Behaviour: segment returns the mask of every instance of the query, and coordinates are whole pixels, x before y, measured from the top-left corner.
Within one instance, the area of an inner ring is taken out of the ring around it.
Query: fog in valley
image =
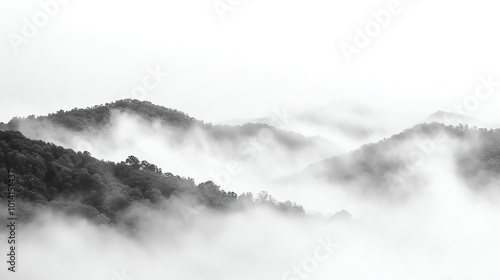
[[[115,0],[99,1],[40,0],[34,1],[0,1],[0,217],[0,280],[167,280],[500,280],[500,69],[499,4],[491,0],[461,1],[361,0],[357,1],[171,0]]]
[[[483,139],[456,139],[439,130],[435,136],[416,132],[385,153],[388,160],[401,156],[406,159],[404,172],[395,175],[399,180],[382,182],[380,191],[373,191],[368,179],[359,174],[352,183],[330,183],[304,171],[307,162],[322,161],[321,156],[299,151],[292,154],[271,136],[263,149],[250,159],[242,159],[241,174],[230,177],[232,183],[222,188],[239,193],[267,191],[278,200],[289,199],[305,207],[306,215],[296,215],[277,212],[264,206],[228,213],[213,212],[191,204],[187,214],[175,212],[176,198],[172,197],[157,210],[137,203],[125,211],[115,225],[97,224],[91,221],[46,210],[37,213],[32,222],[22,224],[19,273],[12,279],[161,279],[169,277],[184,279],[467,279],[495,279],[500,273],[496,265],[500,259],[498,255],[500,227],[496,222],[500,218],[498,202],[500,198],[494,182],[479,186],[464,180],[457,170],[457,155],[461,151],[472,151]],[[179,130],[157,122],[151,122],[126,113],[114,112],[110,125],[99,130],[77,133],[50,123],[50,129],[38,130],[36,122],[28,122],[20,129],[25,135],[77,149],[92,150],[92,154],[102,159],[120,161],[130,154],[157,164],[169,172],[193,175],[196,180],[211,180],[208,171],[240,156],[231,144],[223,146],[199,127],[192,128],[179,137]]]

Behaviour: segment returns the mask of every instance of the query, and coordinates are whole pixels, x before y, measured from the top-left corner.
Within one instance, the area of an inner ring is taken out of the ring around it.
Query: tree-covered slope
[[[146,119],[153,120],[153,119],[160,120],[173,126],[182,127],[189,127],[198,121],[182,112],[156,105],[150,102],[127,99],[114,102],[82,109],[76,108],[69,111],[59,110],[58,112],[50,114],[46,116],[40,116],[36,117],[32,115],[27,118],[14,118],[6,124],[0,122],[0,128],[15,130],[19,130],[20,123],[26,120],[50,121],[52,123],[74,131],[79,131],[90,128],[95,128],[105,126],[109,124],[113,110],[124,112],[128,112],[136,114]]]
[[[17,177],[16,192],[18,199],[35,207],[41,206],[81,215],[101,221],[114,221],[118,215],[132,205],[138,203],[149,205],[168,204],[177,198],[191,201],[193,205],[200,205],[209,209],[220,210],[227,210],[257,203],[263,203],[272,207],[286,211],[302,212],[302,207],[290,202],[279,203],[262,192],[255,201],[252,194],[248,193],[239,196],[232,192],[226,192],[210,181],[196,185],[193,179],[176,176],[169,173],[164,173],[155,165],[131,156],[123,162],[117,163],[95,159],[87,152],[78,152],[41,141],[30,140],[17,131],[0,131],[0,199],[5,201],[7,197],[7,173],[9,169],[14,171]]]
[[[150,127],[159,122],[162,131],[169,131],[169,137],[165,141],[182,145],[188,143],[197,146],[209,146],[209,150],[216,151],[220,155],[222,150],[232,159],[241,156],[241,146],[255,139],[270,137],[275,145],[270,154],[274,153],[278,156],[283,156],[278,152],[282,150],[296,158],[311,157],[310,162],[338,154],[338,148],[334,143],[319,137],[306,137],[300,134],[284,130],[265,124],[246,124],[237,126],[215,125],[195,119],[182,112],[154,104],[150,102],[128,99],[82,109],[73,109],[69,111],[60,110],[56,113],[37,117],[33,115],[26,118],[15,117],[7,123],[0,123],[0,130],[16,130],[33,139],[38,139],[50,142],[55,142],[66,147],[72,147],[68,142],[54,140],[73,137],[66,135],[54,136],[58,134],[87,134],[90,142],[92,143],[91,134],[97,131],[104,134],[114,126],[120,125],[119,121],[124,119],[112,118],[118,114],[137,117],[141,119],[141,127]],[[194,139],[199,135],[199,139]]]
[[[391,186],[403,183],[409,185],[418,184],[418,180],[423,179],[414,176],[418,170],[444,149],[450,148],[449,153],[453,161],[455,172],[473,187],[478,188],[494,181],[500,176],[500,129],[480,129],[463,125],[455,126],[448,126],[436,123],[425,123],[406,130],[387,139],[378,142],[365,145],[350,153],[334,157],[311,165],[304,171],[293,176],[292,179],[305,178],[312,176],[331,183],[361,186],[366,189],[377,190],[388,190]]]

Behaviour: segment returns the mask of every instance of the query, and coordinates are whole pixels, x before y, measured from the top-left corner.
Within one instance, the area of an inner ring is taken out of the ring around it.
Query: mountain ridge
[[[82,216],[99,223],[117,222],[125,211],[137,203],[155,208],[159,208],[170,205],[177,211],[187,210],[178,208],[190,208],[203,207],[206,211],[213,210],[224,211],[241,209],[256,204],[263,204],[275,209],[287,212],[303,213],[302,207],[289,201],[279,202],[264,192],[255,197],[250,193],[243,193],[239,196],[230,191],[225,191],[211,181],[195,184],[194,179],[177,176],[170,173],[163,173],[161,169],[145,160],[141,161],[134,156],[130,156],[124,161],[117,163],[95,159],[87,152],[77,152],[46,142],[27,138],[18,131],[0,131],[0,178],[6,178],[10,169],[16,174],[16,196],[22,217],[29,219],[39,208],[47,208],[68,214]],[[5,179],[0,184],[0,202],[9,196]],[[180,207],[181,200],[185,205]]]
[[[6,124],[0,123],[0,130],[11,129],[21,132],[29,138],[47,141],[82,152],[86,150],[101,159],[118,161],[127,156],[124,152],[127,150],[141,158],[151,158],[163,168],[185,176],[193,176],[201,181],[219,178],[212,175],[227,167],[228,162],[236,161],[246,163],[257,159],[258,163],[251,165],[247,164],[247,174],[254,173],[268,176],[264,180],[285,175],[287,169],[297,170],[317,160],[339,153],[335,144],[320,137],[307,137],[295,132],[289,131],[264,124],[247,124],[238,126],[216,125],[192,118],[188,114],[144,101],[127,99],[81,109],[63,110],[45,116],[21,118],[15,118]],[[186,159],[176,163],[161,156],[162,155]]]
[[[482,185],[486,185],[500,178],[500,129],[491,129],[470,127],[462,124],[455,126],[435,122],[418,124],[389,138],[385,138],[380,141],[366,144],[353,151],[314,163],[297,174],[293,174],[282,179],[286,182],[296,181],[302,177],[314,177],[331,184],[362,185],[368,184],[377,190],[389,190],[391,185],[398,185],[400,179],[407,184],[419,183],[408,179],[415,179],[410,169],[416,169],[416,164],[409,163],[407,156],[414,152],[420,152],[425,158],[433,155],[435,146],[440,146],[439,137],[447,137],[449,145],[455,140],[464,141],[465,148],[460,148],[455,156],[458,174],[473,187],[480,189]],[[472,146],[473,140],[480,140]],[[399,152],[403,146],[405,153]]]

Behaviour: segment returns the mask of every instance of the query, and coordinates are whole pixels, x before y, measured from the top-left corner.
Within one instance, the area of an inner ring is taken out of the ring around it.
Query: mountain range
[[[296,132],[272,127],[270,119],[265,118],[237,125],[215,125],[197,120],[182,112],[138,100],[122,100],[84,109],[62,110],[46,116],[15,118],[6,123],[0,123],[0,171],[4,176],[9,168],[16,169],[22,186],[20,196],[38,206],[43,205],[69,212],[76,212],[106,222],[113,221],[120,212],[137,201],[146,201],[150,204],[163,203],[173,196],[215,209],[230,209],[239,199],[235,192],[222,190],[219,186],[231,190],[244,183],[263,189],[265,182],[277,181],[296,184],[315,181],[358,191],[384,193],[397,189],[404,183],[406,188],[417,187],[425,177],[418,176],[419,167],[446,147],[451,149],[456,172],[474,189],[479,190],[496,182],[500,173],[500,130],[473,127],[481,121],[444,112],[437,112],[426,119],[429,123],[422,123],[386,138],[363,145],[347,153],[341,153],[341,148],[324,137],[306,137]],[[374,110],[362,105],[335,104],[322,109],[293,115],[293,121],[331,127],[331,133],[339,133],[348,138],[363,141],[389,131]],[[225,167],[239,161],[246,173],[263,179],[256,182],[246,182],[245,175],[234,175]],[[280,209],[289,209],[300,212],[301,207],[290,202],[280,203],[263,193],[260,200]],[[253,196],[242,193],[242,200],[254,204]],[[445,124],[451,119],[460,120],[458,125]],[[335,107],[344,109],[331,111]],[[188,162],[180,168],[181,162]],[[0,197],[5,198],[5,190]]]

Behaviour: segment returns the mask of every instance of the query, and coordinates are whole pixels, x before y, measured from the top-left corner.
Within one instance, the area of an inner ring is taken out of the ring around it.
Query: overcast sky
[[[8,1],[0,1],[0,90],[2,94],[0,121],[6,121],[15,116],[46,114],[57,110],[91,106],[131,96],[131,91],[148,76],[148,68],[154,69],[158,65],[162,71],[171,74],[154,89],[147,91],[146,100],[183,111],[197,118],[213,122],[235,118],[248,118],[271,114],[273,108],[286,106],[292,112],[323,105],[333,101],[346,99],[357,100],[377,108],[425,115],[463,101],[479,84],[478,76],[491,74],[500,81],[499,2],[492,0],[459,1],[401,0],[397,13],[365,47],[351,57],[352,61],[348,63],[340,48],[341,41],[353,45],[356,27],[363,29],[373,18],[371,11],[387,10],[390,1],[278,0],[242,0],[240,5],[225,13],[222,21],[211,0],[84,0],[71,0],[60,8],[34,36],[19,43],[17,53],[11,41],[21,35],[25,17],[31,22],[42,10],[38,0]],[[474,113],[483,118],[492,120],[500,99],[493,97],[481,102],[481,109]],[[221,0],[223,4],[237,0]]]

